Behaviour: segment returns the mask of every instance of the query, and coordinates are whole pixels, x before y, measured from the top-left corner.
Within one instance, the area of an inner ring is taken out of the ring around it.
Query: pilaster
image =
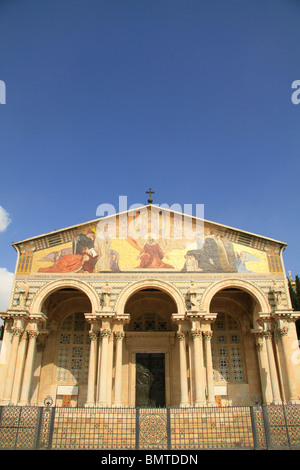
[[[295,366],[293,359],[293,347],[296,336],[296,331],[294,325],[295,321],[300,318],[300,312],[292,311],[290,310],[276,309],[272,315],[274,322],[274,337],[278,352],[279,358],[280,371],[279,371],[282,378],[284,392],[288,403],[295,404],[299,404],[300,402],[296,389]],[[290,331],[292,327],[294,331]]]
[[[2,404],[6,405],[10,404],[13,392],[13,387],[15,376],[18,353],[19,346],[20,340],[24,333],[27,321],[29,315],[27,310],[21,311],[18,309],[14,310],[10,310],[5,314],[1,315],[4,320],[8,319],[13,321],[12,332],[12,341],[9,360],[5,385],[3,397]],[[19,386],[22,377],[19,377],[17,386]],[[14,395],[17,396],[16,392]]]

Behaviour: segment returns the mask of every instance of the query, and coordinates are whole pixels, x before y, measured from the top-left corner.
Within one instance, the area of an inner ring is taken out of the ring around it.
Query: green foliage
[[[289,281],[288,281],[290,297],[291,297],[292,306],[295,311],[300,311],[300,280],[298,274],[295,279],[294,287],[289,279]],[[298,337],[299,339],[300,337],[300,320],[296,320],[296,326]]]
[[[295,280],[295,284],[293,288],[293,286],[290,279],[288,282],[289,286],[289,290],[292,304],[294,310],[299,311],[300,309],[300,280],[298,275],[297,275]]]

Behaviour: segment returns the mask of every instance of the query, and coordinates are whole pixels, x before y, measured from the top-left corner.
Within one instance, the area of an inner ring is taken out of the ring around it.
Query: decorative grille
[[[163,449],[168,449],[178,451],[188,449],[300,449],[300,405],[280,405],[245,407],[221,407],[149,409],[127,408],[64,408],[52,407],[49,399],[49,406],[39,407],[0,406],[0,449]]]
[[[130,329],[134,331],[168,331],[168,323],[164,318],[159,315],[155,313],[146,313],[144,314],[139,316],[135,318],[130,326]]]
[[[218,313],[216,321],[213,325],[212,351],[214,374],[214,380],[217,382],[243,382],[245,379],[244,375],[240,333],[238,324],[235,318],[228,314],[222,313]]]
[[[88,375],[89,351],[90,347],[89,332],[88,324],[85,320],[83,313],[75,313],[68,316],[63,322],[60,330],[57,363],[57,370],[56,379],[58,383],[87,383]]]

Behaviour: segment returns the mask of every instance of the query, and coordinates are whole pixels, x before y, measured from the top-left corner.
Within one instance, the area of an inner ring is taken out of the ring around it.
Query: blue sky
[[[6,104],[0,104],[0,207],[0,276],[10,279],[15,268],[16,254],[10,243],[51,231],[95,219],[98,205],[108,202],[118,208],[119,195],[127,195],[128,205],[147,202],[146,190],[151,187],[155,190],[154,203],[203,204],[206,219],[287,242],[284,258],[286,270],[294,275],[300,273],[299,234],[299,195],[300,106],[291,102],[293,80],[300,80],[300,2],[296,0],[147,0],[0,0],[0,79],[6,84]],[[5,222],[5,210],[11,223]]]

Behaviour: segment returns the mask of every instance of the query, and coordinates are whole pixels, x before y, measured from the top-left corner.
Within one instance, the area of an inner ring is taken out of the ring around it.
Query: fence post
[[[266,407],[269,405],[262,405],[263,420],[264,426],[265,431],[266,441],[267,450],[272,449],[272,443],[270,433],[268,416],[267,414]]]
[[[136,432],[135,445],[135,449],[138,450],[139,450],[139,437],[140,433],[139,418],[139,408],[136,408]]]
[[[51,449],[52,447],[52,440],[54,427],[55,411],[55,407],[51,408],[51,416],[50,423],[49,436],[48,449]]]
[[[257,439],[256,424],[255,420],[255,416],[253,406],[250,406],[250,414],[251,418],[252,432],[253,436],[254,450],[255,450],[259,449],[259,447]]]
[[[283,411],[285,424],[287,437],[288,441],[289,448],[291,449],[291,444],[289,432],[287,420],[286,413],[286,411],[284,403],[282,402]]]
[[[46,449],[51,450],[52,446],[52,441],[54,425],[55,413],[55,407],[46,406],[41,408],[38,426],[37,441],[37,449]]]
[[[17,447],[19,431],[20,427],[20,423],[22,411],[22,407],[19,406],[15,408],[18,409],[18,421],[16,434],[15,438],[14,449],[18,448]]]
[[[167,449],[170,450],[171,450],[171,430],[170,413],[170,408],[167,408],[167,440]]]
[[[36,449],[40,449],[40,434],[42,422],[43,416],[43,409],[41,406],[39,409],[39,414],[38,425],[36,439]]]

